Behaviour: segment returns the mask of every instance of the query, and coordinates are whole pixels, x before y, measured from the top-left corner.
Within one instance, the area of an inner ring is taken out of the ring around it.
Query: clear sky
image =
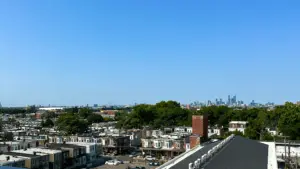
[[[284,1],[280,0],[189,0],[87,0],[0,0],[0,102],[5,106],[17,106],[31,104],[83,105],[96,103],[101,104],[111,104],[154,103],[161,100],[175,100],[184,103],[189,103],[196,100],[203,101],[220,97],[226,99],[228,94],[237,94],[237,98],[249,102],[253,99],[259,102],[273,101],[277,103],[300,100],[300,0]]]

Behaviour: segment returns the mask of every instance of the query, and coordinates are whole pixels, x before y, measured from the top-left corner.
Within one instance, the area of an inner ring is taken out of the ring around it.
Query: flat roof
[[[60,153],[63,151],[53,149],[39,148],[30,148],[25,151],[23,150],[16,150],[12,152],[16,152],[28,154],[33,154],[34,152],[38,152],[37,153],[37,155],[40,155],[40,153],[38,153],[39,152],[50,154]]]
[[[245,121],[230,121],[229,124],[247,124],[249,122]]]
[[[73,144],[65,144],[51,143],[50,145],[49,143],[49,148],[81,148],[85,146],[81,146]]]
[[[268,165],[268,145],[261,143],[257,141],[248,139],[240,136],[235,136],[221,151],[214,156],[212,158],[204,167],[204,169],[222,169],[226,168],[235,169],[267,169]]]
[[[16,156],[2,154],[1,156],[0,154],[0,164],[5,164],[10,162],[21,161],[26,159],[30,159],[28,157]],[[7,160],[7,157],[9,157],[9,160]]]
[[[32,158],[33,157],[37,157],[40,155],[29,154],[17,152],[6,152],[2,154],[6,155],[17,156],[23,157],[27,157]]]
[[[80,146],[84,146],[97,145],[97,143],[93,143],[79,142],[66,142],[66,144],[71,144]],[[99,144],[99,143],[98,142],[98,144]]]
[[[191,154],[187,157],[181,160],[174,165],[169,168],[172,169],[183,169],[188,168],[189,163],[194,163],[194,161],[195,161],[200,157],[205,154],[211,149],[219,143],[219,141],[217,142],[211,143],[207,143],[200,146],[205,146],[201,148],[196,151],[195,153]],[[188,151],[187,153],[189,153]]]

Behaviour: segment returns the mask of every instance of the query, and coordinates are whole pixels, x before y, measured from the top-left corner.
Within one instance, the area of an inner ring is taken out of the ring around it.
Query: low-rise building
[[[51,149],[66,150],[70,152],[67,155],[69,156],[65,158],[65,163],[69,164],[63,168],[71,168],[82,167],[86,165],[86,147],[82,146],[80,146],[72,144],[64,144],[50,143],[52,144],[47,144],[47,147]]]
[[[175,127],[174,130],[174,132],[183,132],[192,133],[193,129],[192,131],[192,127]]]
[[[29,154],[44,155],[48,155],[49,157],[49,169],[63,169],[62,163],[63,165],[62,156],[62,151],[53,149],[43,148],[30,148],[26,150],[13,151],[15,152],[19,152]]]
[[[29,158],[25,157],[21,157],[9,155],[5,155],[4,154],[0,155],[0,166],[5,166],[16,167],[25,168],[25,160]]]
[[[3,145],[1,149],[1,151],[6,152],[8,152],[18,150],[26,149],[39,146],[39,142],[35,140],[20,140],[18,141],[12,141],[4,142],[0,142],[0,145]],[[7,147],[8,148],[3,148],[3,147]]]
[[[160,138],[150,138],[146,139],[142,139],[142,146],[140,149],[146,154],[151,154],[151,153],[156,155],[168,157],[172,157],[177,155],[185,151],[185,143],[184,139],[178,139]]]
[[[101,144],[94,143],[78,142],[66,142],[66,144],[71,144],[81,146],[86,148],[85,153],[86,151],[86,158],[87,164],[88,164],[96,160],[99,155],[103,153],[102,146]]]
[[[103,151],[106,153],[112,153],[119,154],[124,152],[129,151],[130,147],[130,137],[128,136],[119,135],[117,136],[113,136],[101,137],[101,142],[103,146]]]
[[[247,124],[249,122],[245,121],[232,121],[230,122],[229,123],[229,132],[231,132],[238,131],[243,133],[244,134],[245,132],[245,128],[246,130]]]
[[[3,154],[5,155],[9,155],[15,157],[13,156],[20,157],[25,157],[25,168],[34,169],[40,168],[45,169],[49,169],[49,155],[47,154],[38,154],[38,153],[25,150],[17,150],[13,152],[7,152]]]
[[[129,135],[130,141],[130,146],[134,147],[138,147],[141,146],[142,131],[140,130],[130,130],[128,131],[127,132],[128,137]]]

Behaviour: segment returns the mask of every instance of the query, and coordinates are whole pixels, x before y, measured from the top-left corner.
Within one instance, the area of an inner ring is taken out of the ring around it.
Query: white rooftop
[[[263,143],[267,145],[268,145],[268,169],[278,169],[277,161],[276,152],[275,143],[273,142],[261,142]]]
[[[249,122],[245,121],[233,121],[229,122],[229,124],[247,124]]]
[[[37,155],[41,155],[46,154],[44,155],[49,154],[54,154],[62,152],[63,151],[51,149],[41,148],[31,148],[24,150],[25,149],[19,150],[12,151],[14,152],[28,154],[34,154],[34,152],[37,152]],[[40,152],[42,153],[39,153]]]
[[[0,154],[0,165],[3,164],[9,163],[10,162],[21,161],[26,159],[30,159],[28,157],[16,156],[6,155],[2,154],[1,156]],[[9,160],[7,160],[7,157],[9,157]]]
[[[89,143],[83,142],[66,142],[66,144],[72,144],[82,146],[87,146],[94,145],[98,145],[95,143],[91,143],[87,142]]]

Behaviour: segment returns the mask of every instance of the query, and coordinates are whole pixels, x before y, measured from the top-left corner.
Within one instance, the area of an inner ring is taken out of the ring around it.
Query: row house
[[[44,148],[30,148],[30,149],[14,151],[12,152],[18,153],[29,154],[29,155],[33,154],[39,156],[49,156],[49,165],[48,163],[49,169],[63,169],[63,165],[62,167],[63,162],[62,155],[62,151],[60,150],[56,150]]]
[[[174,139],[142,139],[142,148],[146,148],[161,149],[176,149],[180,150],[184,149],[184,140],[182,139],[172,140]]]
[[[26,149],[34,147],[38,147],[39,145],[39,141],[33,140],[24,140],[20,141],[14,141],[4,142],[0,142],[1,147],[5,147],[0,149],[2,150],[0,151],[4,152],[8,152],[18,150]]]
[[[103,150],[102,145],[94,143],[89,143],[73,142],[68,142],[65,144],[71,144],[80,146],[85,147],[86,157],[87,164],[89,164],[98,159],[96,158],[103,153]]]
[[[161,130],[151,130],[153,129],[144,128],[142,131],[142,138],[149,138],[153,137],[158,138],[162,136],[163,134],[164,136],[164,132]]]
[[[192,133],[192,127],[175,127],[174,130],[174,132],[183,132]]]
[[[0,154],[0,166],[15,167],[21,168],[25,168],[25,160],[30,158],[25,157],[21,157],[9,155],[2,154],[1,156]]]
[[[246,128],[248,123],[247,121],[232,121],[230,122],[229,123],[229,128],[228,128],[230,132],[238,131],[243,133],[244,134]]]
[[[159,156],[164,156],[168,158],[173,157],[180,154],[181,153],[185,152],[185,143],[184,139],[167,139],[160,138],[156,139],[141,139],[142,143],[142,147],[140,148],[144,153],[145,154],[153,154]]]
[[[109,136],[107,137],[99,137],[101,138],[101,142],[103,147],[103,151],[106,153],[113,153],[118,154],[123,153],[130,150],[130,137],[128,136]]]
[[[86,147],[72,144],[59,144],[53,143],[51,144],[47,144],[47,147],[50,149],[54,149],[61,150],[65,152],[68,151],[68,153],[65,153],[62,155],[64,159],[64,163],[63,168],[67,168],[65,169],[72,168],[77,168],[84,167],[86,164]]]
[[[140,130],[130,130],[128,131],[127,132],[128,137],[129,135],[130,141],[130,146],[135,147],[140,147],[141,145],[142,131]]]
[[[58,143],[69,142],[73,142],[90,143],[100,143],[101,141],[99,137],[85,136],[79,136],[73,135],[75,136],[51,136],[47,137],[49,138],[49,143]]]
[[[21,157],[25,158],[25,168],[34,169],[40,168],[43,169],[49,169],[49,155],[47,154],[39,154],[35,152],[28,151],[24,149],[25,150],[18,150],[11,152],[7,152],[3,154],[15,157]]]

